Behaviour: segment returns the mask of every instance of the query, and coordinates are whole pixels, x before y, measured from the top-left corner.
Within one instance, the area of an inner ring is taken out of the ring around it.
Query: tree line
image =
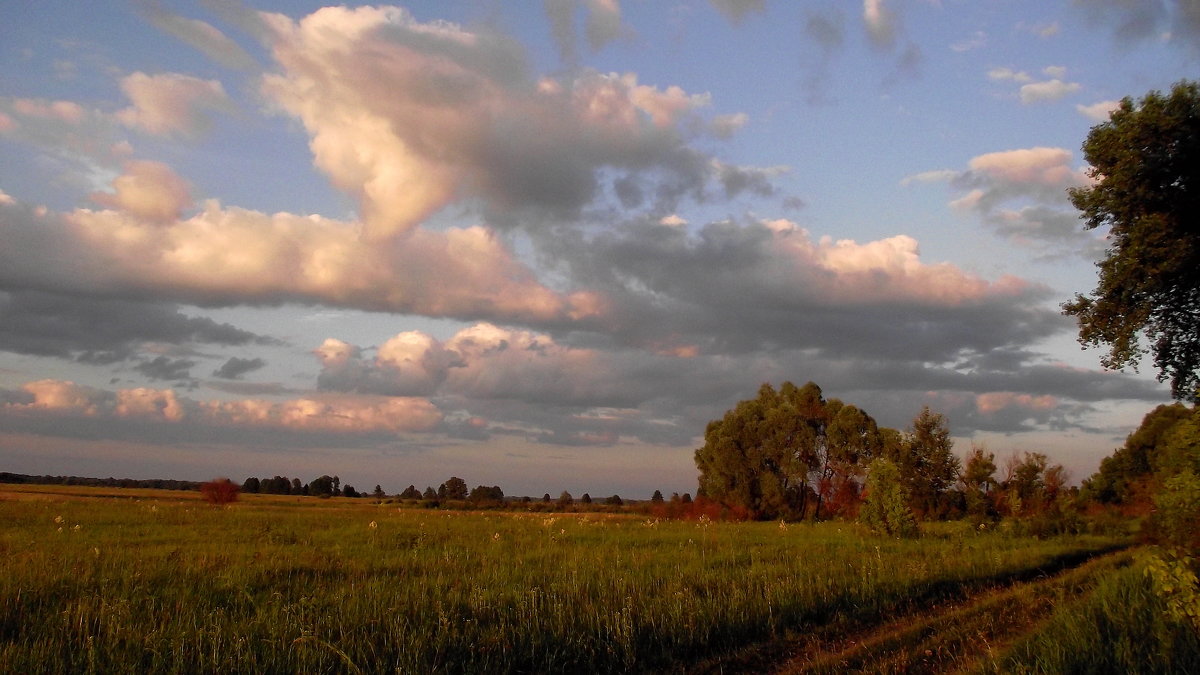
[[[743,401],[706,427],[703,446],[696,450],[695,459],[700,472],[698,497],[724,506],[730,515],[758,519],[811,520],[860,517],[874,527],[888,531],[909,531],[917,520],[969,517],[981,524],[1007,516],[1029,518],[1061,514],[1061,498],[1067,495],[1067,474],[1061,465],[1052,465],[1045,454],[1028,452],[1008,459],[999,478],[995,455],[982,447],[973,447],[965,464],[955,455],[946,417],[925,406],[904,431],[879,426],[865,410],[836,398],[825,398],[820,387],[812,381],[800,387],[785,381],[778,390],[764,383],[755,398]]]

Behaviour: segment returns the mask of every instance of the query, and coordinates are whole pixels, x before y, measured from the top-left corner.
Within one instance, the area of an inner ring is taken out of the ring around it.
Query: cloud
[[[1026,84],[1020,88],[1019,95],[1021,102],[1025,104],[1056,101],[1081,90],[1082,84],[1071,82],[1064,82],[1057,78],[1051,80]]]
[[[615,0],[545,0],[543,4],[547,17],[550,22],[552,35],[559,48],[561,58],[565,63],[573,65],[577,62],[575,20],[581,6],[587,10],[584,29],[589,45],[593,51],[598,51],[630,30],[622,23],[620,3]]]
[[[316,217],[278,213],[273,215],[222,206],[210,200],[195,217],[166,223],[149,221],[125,212],[82,209],[63,214],[44,212],[21,205],[0,205],[0,288],[28,288],[48,291],[118,297],[134,294],[163,300],[213,306],[299,302],[457,318],[562,323],[595,319],[603,310],[603,299],[588,293],[560,294],[538,283],[532,271],[518,261],[493,232],[481,227],[451,228],[441,233],[420,229],[384,246],[361,240],[358,225]]]
[[[120,83],[121,89],[134,105],[116,112],[116,118],[125,125],[155,135],[195,136],[212,126],[208,111],[231,109],[231,103],[220,82],[216,80],[203,80],[192,76],[175,73],[148,75],[139,71],[124,77]]]
[[[986,32],[981,31],[976,31],[967,37],[950,44],[950,50],[960,53],[974,50],[986,46],[988,40]]]
[[[261,358],[253,358],[247,359],[236,357],[231,357],[220,367],[213,371],[212,375],[218,378],[232,380],[240,379],[244,375],[264,367],[267,363]]]
[[[1067,189],[1089,185],[1092,180],[1085,169],[1071,166],[1072,153],[1064,148],[1036,147],[983,154],[969,160],[967,170],[933,170],[906,177],[901,184],[946,182],[961,195],[950,202],[951,207],[960,211],[977,213],[990,227],[1018,242],[1091,258],[1103,247],[1102,241],[1079,226],[1077,212],[1068,204]]]
[[[163,163],[141,160],[134,160],[125,163],[125,173],[112,180],[113,193],[93,193],[92,198],[96,203],[123,211],[131,215],[151,221],[166,223],[178,219],[184,209],[192,204],[187,183]]]
[[[59,380],[42,380],[26,383],[17,391],[0,391],[0,417],[13,431],[30,430],[49,435],[71,435],[71,422],[88,419],[98,422],[87,427],[94,438],[120,438],[132,426],[150,423],[172,428],[166,435],[182,441],[228,431],[262,429],[299,433],[319,433],[327,436],[386,435],[433,431],[441,424],[442,414],[426,399],[349,396],[328,396],[277,401],[251,399],[228,401],[198,401],[179,396],[174,390],[139,388],[110,391]]]
[[[212,60],[228,68],[242,70],[254,68],[256,64],[255,60],[235,42],[209,23],[196,19],[181,16],[168,10],[157,0],[136,0],[135,7],[141,16],[157,28],[173,36],[196,49]]]
[[[195,361],[184,359],[172,359],[161,355],[151,360],[145,361],[135,366],[135,370],[151,380],[191,380],[190,369],[196,365]]]
[[[564,77],[535,79],[528,71],[523,50],[512,41],[490,33],[472,33],[448,23],[421,24],[401,8],[324,8],[297,22],[279,15],[268,15],[271,49],[280,69],[262,79],[262,92],[283,110],[299,119],[308,132],[316,164],[338,187],[358,199],[369,236],[380,239],[410,230],[450,203],[480,203],[494,223],[536,223],[541,218],[570,221],[601,195],[600,174],[638,177],[648,194],[702,195],[705,184],[714,179],[707,157],[687,147],[685,130],[698,122],[695,110],[709,104],[708,95],[640,84],[636,75],[586,72]]]
[[[0,290],[0,351],[73,359],[95,363],[110,363],[131,358],[147,343],[179,345],[198,343],[232,346],[275,343],[271,339],[202,317],[188,317],[171,304],[149,301],[127,300],[29,290]]]
[[[1076,110],[1084,116],[1096,122],[1104,122],[1108,121],[1110,113],[1120,105],[1120,101],[1116,100],[1105,100],[1089,105],[1076,104]]]
[[[895,15],[885,6],[884,0],[863,0],[863,20],[869,36],[873,44],[879,47],[889,49],[894,46],[896,39]]]
[[[988,71],[987,75],[989,79],[996,81],[1012,81],[1020,83],[1027,83],[1032,81],[1032,77],[1027,73],[1023,71],[1015,71],[1007,67],[997,67]]]

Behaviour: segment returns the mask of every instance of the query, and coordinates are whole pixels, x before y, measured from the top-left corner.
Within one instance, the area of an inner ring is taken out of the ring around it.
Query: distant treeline
[[[201,482],[169,479],[98,478],[73,476],[29,475],[6,472],[0,472],[0,483],[24,484],[60,485],[130,488],[142,488],[176,490],[198,490]]]

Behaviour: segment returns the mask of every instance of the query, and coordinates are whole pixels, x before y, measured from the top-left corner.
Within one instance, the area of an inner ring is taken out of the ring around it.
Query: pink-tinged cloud
[[[1029,283],[1010,275],[993,282],[969,274],[951,263],[926,263],[921,260],[918,242],[905,234],[861,244],[852,240],[834,240],[828,237],[813,241],[806,232],[788,221],[778,220],[764,224],[773,234],[771,267],[786,266],[779,281],[795,284],[799,292],[835,304],[877,304],[882,302],[897,301],[933,306],[954,306],[981,302],[1001,297],[1019,297],[1032,291]]]
[[[471,33],[449,23],[421,24],[403,9],[391,7],[327,8],[296,21],[280,15],[264,15],[279,72],[263,77],[262,90],[269,99],[302,122],[308,131],[315,165],[328,174],[335,185],[358,199],[369,236],[378,239],[411,229],[454,200],[480,199],[495,209],[533,208],[562,214],[576,211],[596,197],[599,168],[695,170],[676,127],[692,110],[707,103],[709,97],[689,95],[675,86],[665,90],[638,84],[635,76],[583,73],[573,80],[536,79],[527,74],[523,51],[511,41],[486,33]]]
[[[1013,409],[1043,413],[1052,411],[1059,406],[1059,401],[1055,396],[1049,395],[1036,396],[1028,394],[1009,392],[988,392],[975,396],[975,407],[981,414],[990,415],[1003,411]]]
[[[363,241],[358,224],[282,213],[271,215],[207,202],[201,212],[187,219],[166,222],[146,219],[182,205],[178,194],[166,189],[156,166],[136,175],[155,175],[158,180],[133,179],[108,198],[123,211],[81,209],[65,214],[31,211],[18,205],[0,205],[0,281],[19,287],[111,293],[148,293],[160,298],[210,305],[277,304],[292,301],[443,317],[539,322],[565,322],[594,319],[607,308],[604,299],[585,291],[563,295],[542,285],[492,231],[481,227],[451,228],[441,232],[417,229],[406,237],[379,244]]]
[[[1115,100],[1105,100],[1089,105],[1076,105],[1077,112],[1091,120],[1097,122],[1107,122],[1111,112],[1119,107],[1121,101]]]
[[[109,391],[57,380],[41,380],[23,385],[16,400],[0,404],[0,415],[26,415],[80,417],[104,420],[133,420],[218,427],[241,427],[351,434],[425,432],[435,430],[441,423],[443,414],[427,399],[410,397],[326,396],[283,401],[249,400],[225,401],[197,401],[181,397],[175,391],[141,388]]]
[[[147,220],[167,223],[178,219],[184,209],[191,205],[192,201],[187,183],[166,165],[158,162],[139,160],[126,162],[125,173],[112,181],[113,193],[93,193],[92,198],[96,203],[116,209]]]
[[[895,34],[894,15],[887,8],[883,0],[863,0],[863,20],[872,41],[878,46],[891,47],[895,40]]]
[[[192,136],[205,130],[212,124],[208,113],[213,110],[225,110],[230,108],[230,101],[220,82],[216,80],[204,80],[191,76],[174,73],[148,75],[142,72],[135,72],[123,78],[120,83],[121,88],[133,105],[116,113],[116,118],[125,125],[155,135],[173,135]]]
[[[969,165],[970,170],[995,181],[1013,185],[1023,184],[1065,188],[1085,183],[1087,179],[1085,172],[1070,166],[1071,152],[1063,148],[1035,147],[1033,148],[990,153],[978,156],[970,160]]]
[[[362,349],[330,337],[314,352],[323,365],[319,383],[322,389],[391,395],[454,396],[477,400],[512,400],[553,403],[559,405],[600,405],[602,401],[637,399],[645,394],[644,389],[631,384],[637,371],[650,356],[628,359],[620,354],[559,344],[548,335],[481,322],[463,329],[444,342],[416,330],[398,334],[379,347],[373,359],[362,359]]]
[[[30,117],[56,120],[74,125],[78,124],[84,120],[87,114],[86,110],[76,103],[69,101],[49,101],[38,99],[17,99],[12,104],[12,109],[23,116]]]

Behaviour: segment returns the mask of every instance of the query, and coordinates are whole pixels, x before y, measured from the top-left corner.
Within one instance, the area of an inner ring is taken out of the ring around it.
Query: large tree
[[[1170,380],[1174,398],[1193,401],[1200,399],[1200,85],[1185,81],[1176,84],[1168,95],[1153,90],[1137,103],[1126,97],[1107,121],[1092,128],[1082,148],[1095,183],[1069,191],[1073,204],[1081,210],[1087,229],[1108,227],[1110,244],[1105,258],[1099,262],[1099,283],[1091,296],[1080,295],[1062,307],[1065,313],[1078,318],[1080,343],[1093,346],[1107,345],[1109,352],[1102,359],[1103,366],[1116,369],[1136,365],[1143,355],[1151,352],[1161,380]],[[1142,347],[1141,335],[1150,345]]]
[[[852,480],[861,461],[874,455],[881,443],[879,429],[867,414],[836,399],[825,400],[819,387],[811,382],[800,388],[786,381],[777,392],[769,383],[761,387],[756,398],[740,402],[721,419],[710,422],[705,433],[705,445],[696,451],[696,461],[700,474],[700,491],[705,497],[745,509],[760,518],[800,518],[810,514],[821,518],[823,502]]]

